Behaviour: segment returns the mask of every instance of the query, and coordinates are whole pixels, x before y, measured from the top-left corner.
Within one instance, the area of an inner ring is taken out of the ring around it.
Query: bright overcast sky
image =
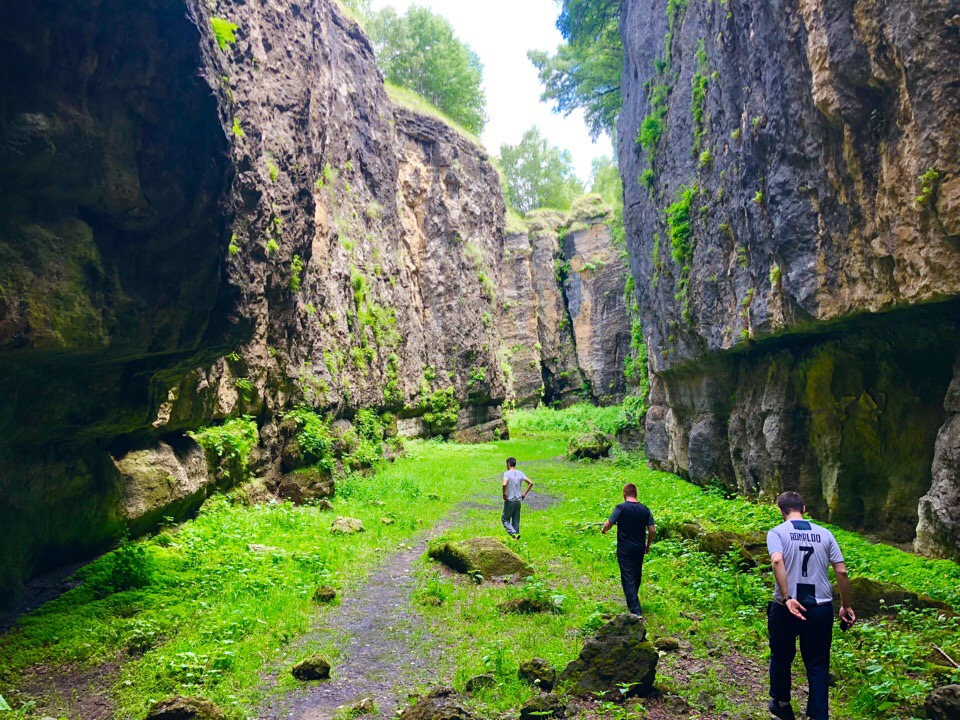
[[[559,11],[555,0],[416,0],[419,4],[446,18],[453,26],[457,36],[478,53],[483,66],[489,120],[481,138],[491,154],[497,154],[502,143],[517,144],[530,125],[537,125],[550,143],[571,152],[578,175],[586,182],[589,178],[592,158],[612,154],[611,142],[604,134],[593,144],[580,111],[566,117],[552,112],[551,105],[539,101],[542,90],[536,70],[525,55],[531,49],[554,51],[563,38],[554,26]],[[391,5],[401,14],[414,0],[372,0],[374,11]]]

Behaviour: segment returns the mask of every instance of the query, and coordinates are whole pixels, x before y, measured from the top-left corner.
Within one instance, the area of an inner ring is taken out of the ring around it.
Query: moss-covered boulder
[[[484,579],[512,576],[526,577],[533,574],[532,568],[500,540],[492,537],[481,537],[458,541],[434,543],[428,549],[429,557],[449,567],[457,572],[477,576]]]
[[[471,678],[466,682],[465,687],[466,692],[472,693],[485,688],[493,687],[496,683],[494,676],[487,674],[481,674]]]
[[[282,476],[276,484],[276,494],[297,504],[303,504],[313,501],[333,496],[335,492],[335,484],[330,472],[317,467],[310,467],[296,470]]]
[[[178,696],[160,702],[149,712],[145,720],[226,720],[226,715],[213,703],[207,700],[196,698]]]
[[[291,669],[291,673],[297,680],[304,681],[326,680],[330,678],[331,667],[330,662],[321,656],[314,656],[305,659],[295,665]]]
[[[916,609],[934,608],[952,614],[950,606],[929,596],[915,593],[895,584],[879,582],[865,578],[859,577],[851,580],[851,605],[858,617],[862,619],[874,617],[881,614],[896,615],[901,607]],[[833,594],[835,611],[839,611],[840,603],[839,593],[835,587]]]
[[[766,544],[766,536],[764,532],[741,533],[726,531],[718,531],[703,534],[698,536],[698,546],[701,551],[706,552],[719,558],[732,551],[738,556],[740,566],[745,567],[754,567],[770,562]]]
[[[541,720],[545,718],[564,718],[566,711],[566,705],[556,694],[550,693],[544,693],[533,698],[528,701],[521,707],[520,714],[520,720]]]
[[[511,613],[518,614],[531,614],[557,612],[557,606],[551,603],[540,599],[534,598],[521,597],[508,600],[502,602],[497,606],[502,613],[507,614]]]
[[[463,704],[456,692],[452,688],[442,687],[433,690],[410,707],[406,708],[400,716],[400,720],[474,720],[474,716]]]
[[[334,602],[337,597],[337,593],[334,588],[325,585],[316,588],[312,597],[313,601],[318,604],[329,604]]]
[[[518,676],[520,679],[535,685],[545,692],[550,692],[553,688],[556,682],[557,674],[555,667],[547,661],[541,658],[532,658],[521,663],[518,670]]]
[[[598,431],[595,431],[581,435],[576,438],[568,445],[567,452],[567,458],[571,460],[577,460],[590,459],[594,460],[603,458],[608,456],[612,447],[612,442],[609,437]]]
[[[596,635],[586,641],[578,657],[569,663],[559,676],[559,682],[568,684],[569,692],[584,697],[593,697],[597,693],[607,693],[612,697],[618,697],[623,686],[627,687],[626,696],[643,695],[650,691],[654,683],[659,654],[656,648],[646,640],[646,630],[643,621],[638,617],[631,614],[620,614],[602,627]]]
[[[336,535],[348,535],[365,532],[365,527],[360,519],[338,516],[333,522],[331,526],[330,533]]]
[[[960,720],[960,685],[955,684],[938,688],[931,692],[925,700],[924,707],[929,720]]]

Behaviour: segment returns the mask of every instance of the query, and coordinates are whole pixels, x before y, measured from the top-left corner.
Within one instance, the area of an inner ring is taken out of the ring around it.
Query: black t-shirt
[[[644,504],[637,502],[623,502],[616,506],[609,519],[610,523],[617,526],[617,542],[618,552],[642,552],[646,549],[647,528],[655,524],[651,511]]]

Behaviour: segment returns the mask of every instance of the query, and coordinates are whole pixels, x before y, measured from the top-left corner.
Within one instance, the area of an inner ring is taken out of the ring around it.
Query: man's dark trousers
[[[828,680],[833,621],[833,610],[831,602],[807,607],[806,622],[794,617],[784,605],[772,601],[768,609],[768,629],[771,649],[770,672],[771,695],[775,700],[786,702],[790,700],[791,686],[791,665],[796,653],[796,641],[799,636],[801,656],[807,672],[809,691],[807,714],[811,720],[828,720]]]
[[[638,597],[638,593],[641,582],[644,550],[636,550],[624,552],[618,549],[617,554],[622,586],[629,611],[635,615],[641,615],[641,608]]]

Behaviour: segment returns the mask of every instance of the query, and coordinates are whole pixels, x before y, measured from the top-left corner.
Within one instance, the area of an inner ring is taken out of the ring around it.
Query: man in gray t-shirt
[[[511,457],[506,460],[507,470],[503,477],[502,492],[504,503],[502,515],[502,524],[509,535],[517,540],[520,536],[520,509],[522,501],[533,486],[533,482],[528,479],[524,473],[516,469],[516,459]],[[527,486],[526,491],[521,490],[525,482]]]
[[[827,568],[833,566],[841,599],[841,628],[845,629],[857,619],[850,605],[850,584],[840,548],[830,531],[803,518],[806,506],[797,492],[784,492],[777,500],[784,522],[768,531],[767,544],[776,581],[773,600],[768,609],[768,627],[771,656],[770,663],[770,713],[784,720],[794,720],[795,716],[790,702],[791,686],[791,667],[796,651],[796,640],[800,639],[801,654],[807,673],[809,688],[807,714],[811,720],[828,720],[828,676],[833,624],[832,591]]]

